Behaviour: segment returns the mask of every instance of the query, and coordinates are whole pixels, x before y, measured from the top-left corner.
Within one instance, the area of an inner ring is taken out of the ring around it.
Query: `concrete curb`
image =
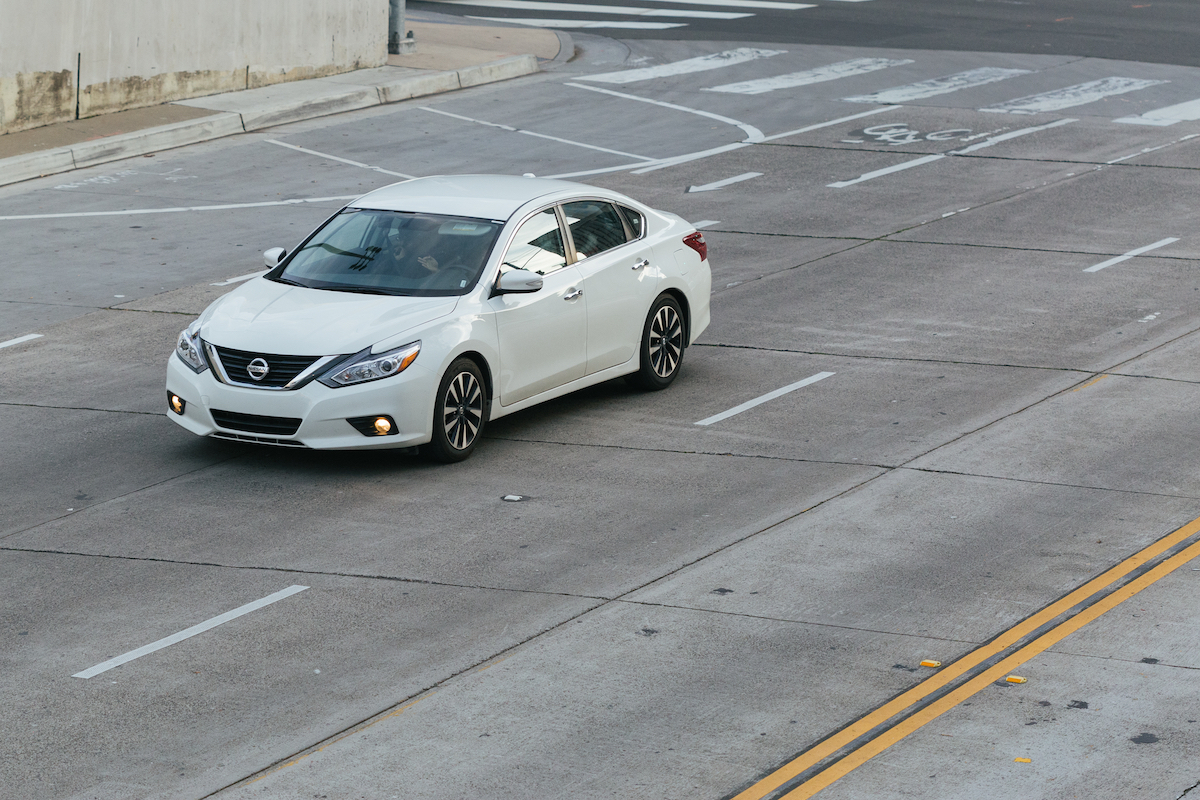
[[[259,107],[245,108],[245,91],[186,101],[180,104],[204,108],[216,107],[222,113],[62,147],[0,159],[0,186],[254,130],[364,108],[501,81],[539,72],[538,61],[533,55],[518,55],[458,70],[405,76],[396,80],[370,85],[347,83],[321,79],[267,87],[276,97]],[[220,109],[224,98],[238,97],[239,111]]]

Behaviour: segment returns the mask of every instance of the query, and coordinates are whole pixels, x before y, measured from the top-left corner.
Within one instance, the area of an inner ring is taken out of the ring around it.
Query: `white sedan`
[[[422,451],[439,461],[461,461],[473,451],[488,421],[585,387],[621,376],[647,390],[665,389],[678,375],[685,350],[708,325],[711,277],[703,235],[678,216],[650,208],[622,195],[580,184],[527,177],[477,175],[422,178],[375,190],[341,209],[291,252],[275,247],[264,254],[268,271],[214,302],[180,335],[167,372],[168,417],[199,436],[288,447],[342,449],[422,446]]]

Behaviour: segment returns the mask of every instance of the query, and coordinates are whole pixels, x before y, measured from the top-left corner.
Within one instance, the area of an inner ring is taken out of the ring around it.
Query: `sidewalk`
[[[266,127],[490,83],[538,72],[538,61],[566,60],[574,50],[569,36],[545,29],[454,24],[410,19],[408,26],[417,40],[417,53],[388,56],[388,65],[331,76],[209,96],[67,122],[0,136],[0,186]]]

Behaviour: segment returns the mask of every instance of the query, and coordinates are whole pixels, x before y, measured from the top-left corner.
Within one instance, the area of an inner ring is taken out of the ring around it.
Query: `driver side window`
[[[544,276],[566,265],[564,244],[557,216],[553,207],[536,214],[520,226],[512,241],[504,258],[502,267],[528,270]]]

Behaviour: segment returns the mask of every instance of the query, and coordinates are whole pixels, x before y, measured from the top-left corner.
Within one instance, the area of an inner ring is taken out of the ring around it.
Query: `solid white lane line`
[[[656,0],[656,2],[671,3],[697,6],[712,6],[734,8],[753,8],[775,10],[800,10],[817,6],[813,4],[786,2],[780,2],[776,0]],[[842,1],[857,2],[862,0],[840,0]]]
[[[985,67],[936,78],[865,95],[841,98],[847,102],[881,104],[895,104],[914,101],[1000,81],[1023,74],[1028,74],[1031,70]]]
[[[0,216],[0,221],[72,218],[156,214],[201,211],[217,211],[328,202],[353,200],[363,195],[312,198],[303,198],[278,201],[268,201],[252,203],[212,205],[205,206],[135,209],[112,211],[77,212]]]
[[[537,19],[521,17],[519,21],[521,25],[532,27],[567,29],[616,29],[639,30],[662,30],[687,26],[687,23],[668,23],[625,21],[548,19],[541,18]],[[491,22],[513,23],[515,18],[503,17],[472,16],[468,14],[465,18]]]
[[[1041,131],[1055,128],[1079,121],[1073,118],[1065,118],[1046,124],[1017,130],[990,137],[982,141],[954,151],[950,151],[949,155],[961,155],[977,151],[1005,141]]]
[[[417,107],[421,110],[481,125],[518,133],[574,146],[647,161],[655,161],[652,157],[643,156],[615,150],[571,140],[517,128],[502,124],[472,118],[429,107]]]
[[[621,84],[717,69],[785,53],[788,51],[750,48],[739,48],[732,50],[655,66],[582,76],[576,80],[617,84]]]
[[[804,133],[840,124],[846,122],[855,120],[883,112],[889,111],[902,107],[900,106],[887,106],[824,122],[814,124],[798,129],[765,137],[764,141],[771,141]]]
[[[1175,124],[1180,121],[1191,121],[1200,120],[1200,99],[1199,99],[1149,111],[1137,116],[1119,118],[1113,121],[1118,123],[1135,124],[1155,126],[1167,126]]]
[[[716,220],[702,220],[692,224],[695,229],[700,230],[706,228],[719,224],[720,221]]]
[[[266,142],[297,151],[327,159],[378,172],[411,180],[415,176],[387,170],[377,166],[368,165],[364,163],[320,152],[269,138]]]
[[[708,426],[726,419],[803,387],[837,374],[832,372],[821,372],[802,380],[748,401],[726,411],[694,423],[699,426]]]
[[[944,154],[936,154],[922,157],[885,168],[866,173],[855,179],[828,184],[827,188],[842,188],[871,180],[875,178],[909,169],[939,160],[951,155],[963,155],[983,149],[1008,140],[1036,132],[1061,126],[1077,121],[1076,119],[1064,119],[1043,125],[1031,127],[998,135],[961,149],[950,151]]]
[[[1025,114],[1044,113],[1096,102],[1107,97],[1134,91],[1167,82],[1162,80],[1148,80],[1119,77],[1109,77],[1059,89],[1054,91],[1023,97],[980,109],[980,112]]]
[[[854,179],[827,184],[827,188],[842,188],[864,182],[890,174],[906,170],[945,158],[946,154],[933,154],[898,164],[885,168],[865,173]]]
[[[1175,144],[1195,138],[1200,137],[1200,134],[1192,134],[1180,138],[1174,141],[1154,147],[1144,148],[1140,151],[1135,153],[1114,159],[1105,163],[1109,165],[1118,163],[1169,147]]]
[[[94,666],[71,677],[88,679],[140,657],[164,648],[211,629],[239,617],[305,590],[310,587],[295,585],[225,613],[172,635]]]
[[[655,9],[651,8],[551,2],[540,0],[437,0],[437,2],[454,5],[518,10],[593,13],[632,16],[688,18],[729,20],[755,16],[751,13],[729,12],[716,12],[693,10]]]
[[[563,84],[572,87],[651,104],[661,107],[693,114],[723,122],[741,128],[747,135],[746,141],[751,143],[763,141],[765,137],[761,131],[755,127],[721,115],[705,111],[607,89],[570,82]]]
[[[639,175],[688,162],[751,146],[753,142],[743,141],[678,156],[662,159],[651,165],[632,170],[631,174]]]
[[[225,286],[246,281],[266,274],[270,270],[261,270],[259,271],[236,277],[220,282],[209,284],[212,286]]]
[[[691,186],[686,190],[689,193],[712,191],[740,182],[752,179],[760,176],[764,173],[756,172],[743,173],[743,174],[711,183],[699,186]]]
[[[1128,252],[1122,255],[1097,264],[1083,270],[1083,272],[1090,273],[1094,273],[1116,264],[1130,259],[1136,256],[1165,246],[1181,240],[1177,237],[1170,237],[1154,243]]]
[[[767,78],[737,82],[703,89],[702,91],[745,94],[752,95],[834,80],[913,63],[910,59],[897,60],[880,58],[859,58],[827,65],[809,70]]]
[[[12,346],[39,338],[41,338],[45,335],[39,334],[29,334],[20,337],[2,342],[0,342],[0,349]]]

